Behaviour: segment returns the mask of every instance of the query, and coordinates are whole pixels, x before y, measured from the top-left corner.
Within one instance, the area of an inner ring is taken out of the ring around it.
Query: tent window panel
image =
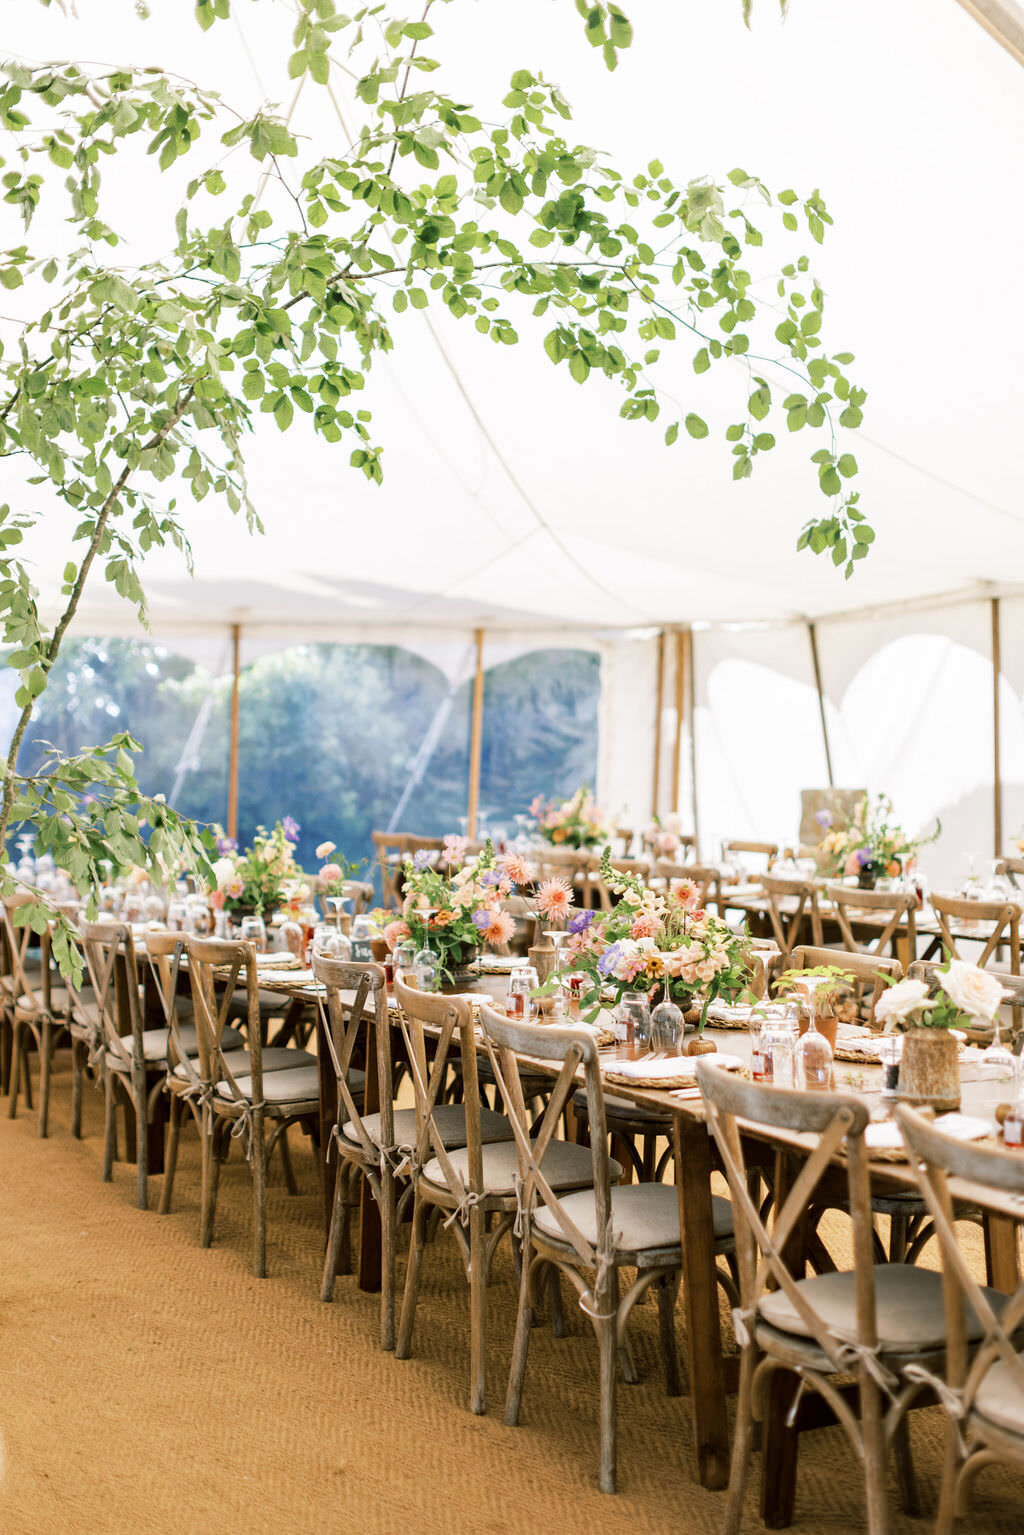
[[[598,712],[600,689],[600,655],[586,650],[554,648],[531,652],[487,670],[485,681],[480,799],[480,831],[515,834],[514,815],[526,812],[534,796],[566,797],[582,784],[595,785],[598,757]],[[621,720],[620,728],[629,729],[629,720]]]

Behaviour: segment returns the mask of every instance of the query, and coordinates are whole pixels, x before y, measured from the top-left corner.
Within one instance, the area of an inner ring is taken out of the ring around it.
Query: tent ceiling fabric
[[[223,507],[180,501],[193,539],[197,576],[190,580],[178,555],[154,553],[143,568],[157,638],[238,623],[264,637],[368,637],[386,630],[558,627],[633,629],[660,623],[771,621],[836,613],[1022,580],[1020,419],[1024,413],[1024,331],[1007,320],[1006,288],[976,262],[976,209],[989,209],[1002,253],[1024,248],[1024,207],[1005,174],[1024,148],[1024,82],[1014,62],[954,0],[864,0],[852,7],[794,4],[784,25],[770,4],[755,8],[753,32],[744,30],[740,4],[633,2],[636,41],[611,77],[585,43],[572,5],[524,0],[514,7],[454,4],[436,16],[442,84],[470,81],[479,101],[500,100],[511,68],[528,64],[560,83],[576,110],[576,132],[630,169],[658,154],[675,175],[722,175],[742,163],[774,187],[821,188],[837,223],[813,261],[828,295],[828,343],[857,352],[856,375],[869,391],[863,432],[847,435],[861,465],[862,502],[879,532],[874,552],[848,584],[827,562],[794,551],[797,530],[822,504],[807,457],[819,445],[804,434],[784,438],[746,483],[732,482],[728,446],[718,438],[664,448],[661,428],[618,420],[619,395],[601,379],[580,389],[542,355],[543,321],[521,323],[519,347],[494,347],[446,314],[394,316],[395,350],[372,370],[367,398],[384,451],[385,485],[377,489],[347,467],[347,447],[332,448],[300,426],[284,435],[263,415],[248,445],[249,481],[267,533],[251,539]],[[214,82],[232,102],[291,101],[285,39],[295,16],[284,2],[237,6],[240,21],[199,36],[183,0],[139,21],[129,0],[79,0],[79,19],[22,6],[4,44],[23,57],[151,62]],[[742,413],[745,378],[694,377],[683,345],[664,380],[687,409],[698,407],[718,429]],[[126,217],[140,259],[175,211],[163,177],[125,182]],[[307,84],[292,121],[313,154],[329,153],[343,132],[324,93]],[[94,581],[77,622],[78,632],[122,632],[132,621],[111,588]],[[41,589],[54,607],[66,546],[54,534],[58,508],[35,545]],[[17,461],[6,462],[0,495],[25,502]],[[826,121],[809,112],[805,87],[838,105]],[[978,3],[968,9],[1011,19],[1010,6]]]

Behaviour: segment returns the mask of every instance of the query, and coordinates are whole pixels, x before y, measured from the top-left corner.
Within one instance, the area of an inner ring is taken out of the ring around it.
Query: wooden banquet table
[[[688,1378],[693,1430],[695,1476],[703,1486],[715,1490],[727,1486],[730,1450],[726,1406],[728,1391],[736,1389],[739,1356],[723,1354],[712,1207],[713,1146],[698,1090],[662,1090],[616,1082],[607,1089],[616,1096],[670,1115],[683,1256],[681,1297],[687,1340]],[[762,1514],[771,1527],[781,1527],[791,1521],[797,1435],[801,1427],[821,1423],[820,1408],[813,1398],[805,1400],[795,1430],[784,1427],[785,1403],[780,1401],[766,1426]],[[988,1282],[1009,1293],[1017,1284],[1017,1223],[1024,1218],[1024,1205],[1007,1198],[1004,1214],[987,1219],[985,1242]],[[363,1180],[357,1283],[366,1290],[380,1289],[380,1233],[376,1206]],[[963,1111],[990,1117],[995,1104],[1009,1096],[1009,1082],[983,1078],[973,1063],[962,1067]],[[323,1037],[324,1013],[316,1006],[320,1093],[321,1145],[328,1145],[337,1113],[336,1083]],[[259,971],[260,990],[275,991],[294,1002],[316,1004],[319,990],[310,971]],[[847,1066],[837,1060],[835,1072],[837,1090],[864,1096],[872,1106],[880,1105],[881,1067],[869,1065]],[[778,1156],[783,1178],[809,1148],[799,1135],[759,1129],[755,1138],[762,1142],[766,1156]],[[705,1036],[733,1055],[749,1059],[749,1038],[746,1027],[735,1029],[706,1028]],[[878,1161],[878,1178],[904,1189],[916,1188],[911,1169],[904,1162]],[[481,976],[473,990],[482,996],[501,1001],[507,984],[505,977]],[[366,1110],[378,1108],[372,1040],[367,1048]],[[334,1163],[325,1168],[325,1238],[333,1201]],[[603,1062],[627,1055],[625,1046],[600,1051]],[[555,1076],[553,1065],[538,1061],[529,1068]]]

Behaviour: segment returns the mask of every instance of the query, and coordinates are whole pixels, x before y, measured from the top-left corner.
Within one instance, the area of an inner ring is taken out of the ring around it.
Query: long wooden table
[[[665,1113],[670,1119],[682,1237],[683,1277],[681,1296],[687,1338],[689,1391],[693,1430],[695,1478],[710,1490],[727,1486],[730,1450],[726,1406],[728,1391],[735,1388],[737,1356],[723,1353],[715,1259],[711,1182],[714,1167],[712,1147],[700,1096],[617,1083],[607,1089],[616,1096]],[[783,1411],[766,1441],[762,1511],[772,1527],[780,1527],[791,1520],[795,1435],[782,1427]],[[986,1232],[988,1282],[1010,1293],[1017,1284],[1016,1228],[1024,1212],[1008,1199],[1005,1214],[989,1217]],[[372,1291],[380,1286],[380,1240],[376,1206],[364,1183],[358,1273],[359,1286]],[[963,1067],[963,1112],[990,1116],[996,1103],[1009,1096],[1010,1084],[982,1078],[976,1065]],[[336,1083],[323,1036],[323,1013],[317,1008],[321,1144],[328,1145],[337,1113]],[[316,1004],[319,991],[309,972],[261,971],[259,989],[278,992],[293,1001]],[[837,1089],[862,1095],[874,1106],[880,1105],[881,1068],[835,1063]],[[706,1029],[706,1033],[723,1051],[749,1058],[748,1030]],[[878,1176],[890,1185],[914,1188],[913,1173],[906,1163],[879,1161]],[[758,1137],[798,1158],[806,1150],[799,1137],[759,1131]],[[378,1107],[372,1042],[367,1050],[367,1111]],[[329,1159],[324,1176],[325,1236],[332,1206],[335,1167]],[[482,994],[497,999],[504,995],[505,978],[482,977],[477,987]],[[601,1055],[612,1060],[626,1052],[614,1047]],[[554,1074],[551,1064],[537,1061],[536,1070]]]

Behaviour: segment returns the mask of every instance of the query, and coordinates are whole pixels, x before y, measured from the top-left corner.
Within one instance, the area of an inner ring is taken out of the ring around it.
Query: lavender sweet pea
[[[820,809],[815,816],[815,820],[820,827],[825,830],[832,826],[833,822],[833,816],[831,812],[826,809]]]
[[[430,866],[432,861],[432,855],[430,851],[425,849],[420,849],[414,854],[413,861],[414,868],[419,872]]]
[[[573,918],[569,926],[570,933],[574,934],[578,934],[589,928],[593,921],[596,913],[591,909],[584,909]]]
[[[301,829],[298,822],[290,816],[286,815],[282,820],[282,828],[285,838],[292,843],[297,843]]]
[[[492,918],[490,913],[483,909],[479,909],[473,913],[472,919],[475,925],[482,931],[491,925]]]
[[[615,943],[610,946],[598,960],[597,967],[601,975],[606,976],[613,970],[621,954],[621,944]]]

